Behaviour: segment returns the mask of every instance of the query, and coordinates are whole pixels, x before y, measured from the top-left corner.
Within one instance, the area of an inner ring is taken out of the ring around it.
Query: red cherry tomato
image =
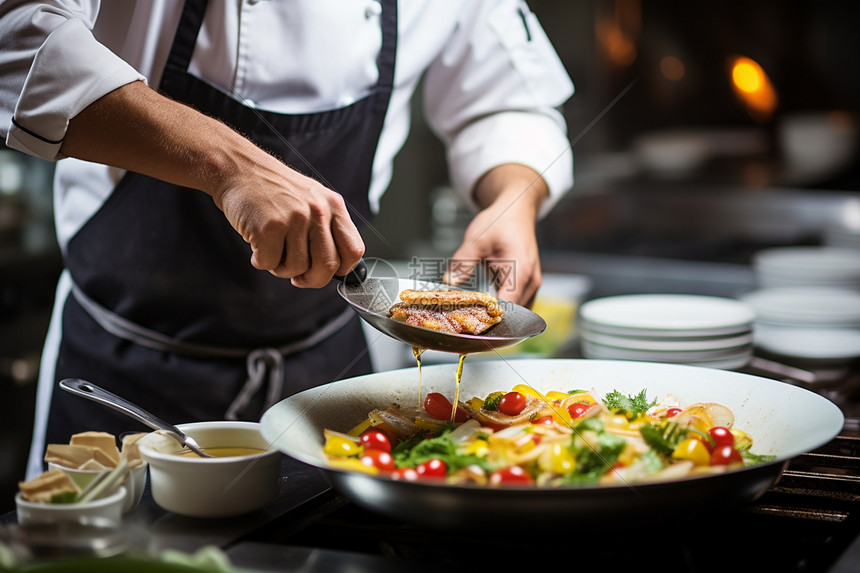
[[[360,458],[361,463],[368,466],[375,467],[383,471],[393,471],[395,466],[391,453],[376,449],[365,449],[361,455]]]
[[[733,447],[735,442],[733,434],[725,427],[716,426],[709,429],[708,433],[714,441],[716,446],[722,446],[727,445]]]
[[[391,478],[395,480],[408,481],[415,481],[419,479],[419,474],[415,469],[411,468],[396,468],[390,475]]]
[[[422,477],[444,477],[447,473],[447,466],[445,462],[439,459],[432,459],[418,465],[415,469],[418,475]]]
[[[553,423],[553,418],[551,415],[547,415],[536,419],[532,421],[533,424],[537,424],[552,425]]]
[[[452,403],[442,393],[428,393],[424,402],[424,409],[430,417],[436,420],[450,420],[453,408]],[[459,423],[466,422],[469,418],[468,413],[462,408],[458,406],[454,422]]]
[[[524,410],[526,403],[526,399],[524,395],[518,392],[513,391],[505,394],[499,401],[499,411],[509,416],[515,416],[519,414]]]
[[[370,429],[361,434],[360,438],[361,444],[365,449],[375,449],[391,453],[391,443],[386,435],[381,431],[373,429]]]
[[[743,463],[743,459],[740,452],[731,446],[725,445],[715,447],[712,453],[710,462],[712,466],[721,465],[728,465],[738,463]]]
[[[518,466],[509,466],[495,471],[491,473],[489,480],[490,485],[494,486],[507,485],[532,485],[534,482],[533,478],[524,470]]]
[[[670,408],[666,410],[666,414],[665,414],[667,418],[671,418],[677,415],[682,412],[682,409],[678,408]]]
[[[571,418],[575,419],[582,416],[590,407],[590,405],[582,403],[575,403],[568,406],[568,411],[571,417]]]

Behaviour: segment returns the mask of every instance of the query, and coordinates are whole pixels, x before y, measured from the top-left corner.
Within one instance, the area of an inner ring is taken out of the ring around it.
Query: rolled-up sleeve
[[[430,66],[425,77],[425,109],[430,126],[446,144],[451,182],[474,208],[471,192],[479,178],[492,168],[507,163],[527,165],[541,175],[549,187],[550,197],[542,206],[542,216],[573,186],[573,159],[564,119],[558,108],[573,95],[573,85],[557,54],[533,13],[521,0],[490,0],[472,3],[445,49]]]
[[[146,79],[131,66],[96,40],[91,31],[98,11],[98,2],[83,2],[27,3],[10,1],[0,11],[0,85],[0,129],[9,147],[48,160],[61,159],[60,148],[70,120],[94,101],[125,84]]]

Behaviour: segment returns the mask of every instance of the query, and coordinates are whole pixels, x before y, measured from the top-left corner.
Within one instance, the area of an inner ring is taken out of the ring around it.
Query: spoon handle
[[[64,379],[58,384],[62,389],[76,395],[107,406],[132,418],[155,430],[163,430],[170,433],[184,445],[188,446],[189,438],[183,432],[173,425],[166,422],[131,402],[91,383],[80,379]]]

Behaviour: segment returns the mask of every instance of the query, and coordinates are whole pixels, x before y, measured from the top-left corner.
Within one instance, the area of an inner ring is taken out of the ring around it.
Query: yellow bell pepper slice
[[[329,458],[329,464],[334,468],[365,473],[371,475],[375,475],[379,473],[379,469],[374,466],[364,464],[357,458]]]
[[[691,461],[697,466],[704,466],[710,464],[710,455],[705,445],[699,439],[686,439],[679,443],[672,454],[672,459],[687,460]]]
[[[416,418],[414,421],[416,427],[426,430],[437,430],[445,426],[443,424],[436,423],[428,420],[424,418]]]
[[[359,443],[349,437],[338,435],[333,433],[326,436],[326,440],[322,451],[328,456],[343,457],[355,456],[361,453],[363,449]]]
[[[361,434],[372,426],[372,420],[369,418],[355,426],[346,433],[349,435],[355,437],[359,437]]]
[[[544,402],[548,401],[546,397],[541,393],[532,387],[525,384],[518,384],[512,388],[512,391],[519,392],[520,394],[527,395],[537,398]]]

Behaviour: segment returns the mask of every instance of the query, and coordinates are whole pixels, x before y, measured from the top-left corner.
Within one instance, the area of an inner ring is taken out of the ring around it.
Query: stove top
[[[605,567],[608,562],[634,568],[638,562],[655,563],[668,569],[693,572],[736,570],[789,571],[860,571],[860,370],[852,367],[837,378],[813,372],[811,377],[790,378],[783,374],[800,374],[804,371],[791,367],[777,372],[749,371],[754,374],[769,375],[820,393],[841,407],[846,418],[842,433],[828,444],[791,460],[777,483],[752,505],[670,521],[615,523],[611,529],[591,530],[588,524],[572,523],[570,528],[546,527],[538,522],[524,521],[516,534],[500,536],[489,531],[488,524],[477,523],[467,534],[421,528],[367,511],[332,490],[291,511],[245,540],[252,543],[350,555],[354,558],[390,558],[406,572],[419,565],[445,571],[472,571],[495,567],[506,572],[521,567]]]
[[[366,511],[332,490],[254,534],[251,542],[347,552],[358,555],[397,558],[405,563],[432,565],[443,570],[471,570],[480,565],[510,571],[519,566],[544,569],[548,565],[588,567],[620,562],[632,567],[641,562],[658,563],[669,569],[696,572],[725,571],[726,567],[745,570],[788,571],[831,571],[849,557],[848,550],[860,534],[860,418],[849,418],[841,435],[827,445],[793,460],[777,483],[754,504],[740,509],[697,516],[682,521],[619,523],[617,529],[589,532],[587,524],[571,524],[571,529],[543,527],[539,522],[523,522],[518,534],[501,536],[483,532],[488,524],[475,523],[472,531],[465,535],[415,527]]]

